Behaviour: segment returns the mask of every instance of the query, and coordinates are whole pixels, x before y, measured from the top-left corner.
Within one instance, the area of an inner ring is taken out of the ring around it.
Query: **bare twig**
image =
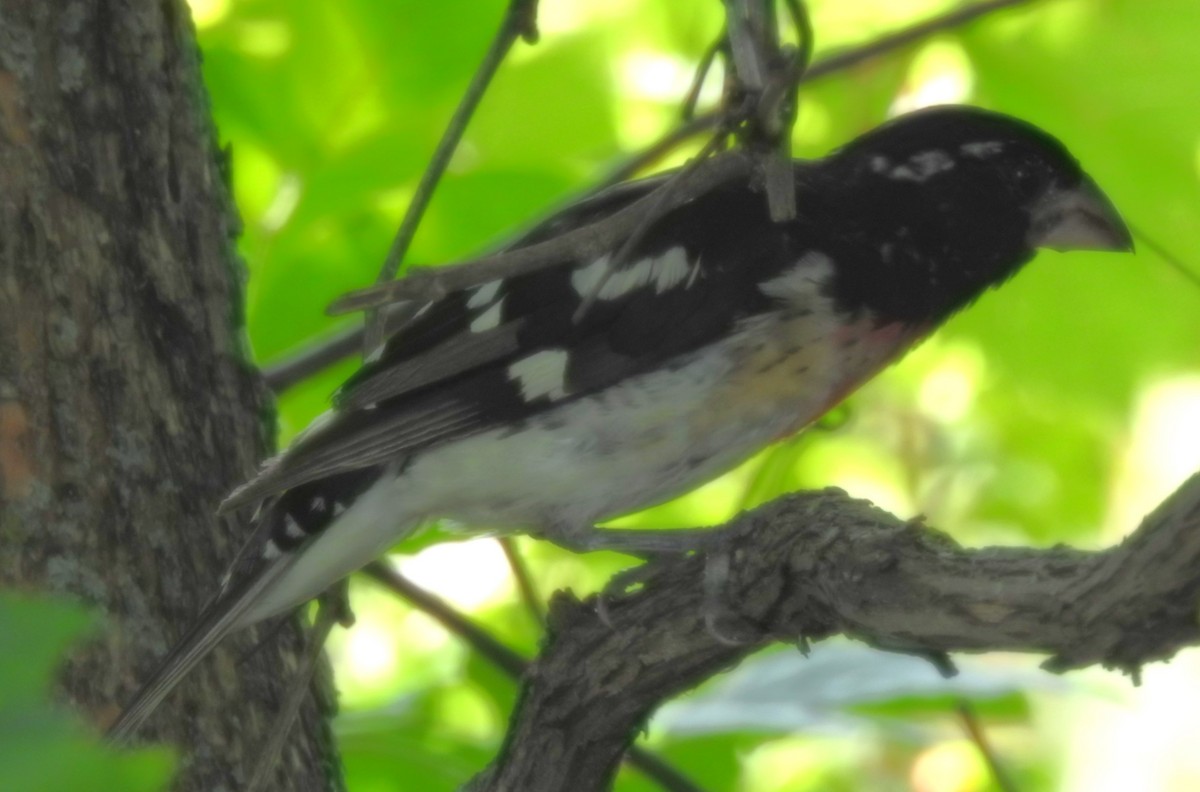
[[[521,555],[513,537],[499,537],[498,541],[505,555],[522,601],[529,612],[535,624],[541,626],[545,623],[542,602],[524,559]]]
[[[365,567],[362,572],[390,591],[433,618],[449,632],[462,640],[487,660],[510,676],[517,678],[524,674],[529,662],[515,651],[508,647],[435,595],[414,584],[384,561],[376,561]]]
[[[1035,0],[990,0],[943,14],[883,36],[867,44],[825,57],[805,69],[799,79],[801,85],[825,78],[863,63],[883,56],[942,32],[960,27],[981,17],[1003,9],[1031,3]],[[625,161],[607,174],[596,189],[602,189],[630,178],[654,165],[684,142],[715,127],[723,117],[720,112],[711,111],[699,115],[667,132],[659,139]]]
[[[592,602],[581,603],[563,592],[552,600],[548,619],[550,640],[527,676],[502,755],[468,788],[475,792],[509,789],[543,792],[569,787],[576,792],[604,790],[626,739],[663,700],[690,688],[773,641],[818,640],[840,633],[880,648],[926,655],[957,651],[1029,651],[1051,655],[1044,667],[1054,672],[1096,664],[1129,672],[1136,680],[1141,664],[1170,657],[1185,646],[1200,644],[1194,605],[1200,597],[1200,477],[1198,473],[1158,507],[1125,542],[1106,551],[1010,548],[962,549],[941,533],[912,522],[904,522],[835,490],[786,497],[742,516],[721,530],[721,539],[736,551],[725,590],[727,603],[760,638],[733,647],[704,628],[704,557],[659,558],[648,568],[639,592],[608,602],[609,623],[602,622]]]
[[[957,28],[998,11],[1031,3],[1036,0],[989,0],[948,12],[881,37],[867,44],[830,55],[815,62],[802,75],[800,82],[804,84],[833,75],[949,30]],[[348,332],[344,335],[314,344],[312,348],[289,358],[281,364],[273,364],[265,369],[266,379],[277,393],[349,355],[361,343],[362,331]],[[706,112],[669,131],[661,138],[608,173],[601,181],[598,190],[626,180],[654,165],[684,142],[715,127],[722,119],[720,112]]]
[[[360,325],[341,330],[331,336],[287,356],[264,369],[263,376],[269,388],[277,394],[351,355],[362,348],[364,328]],[[380,312],[384,318],[384,338],[398,330],[410,321],[419,306],[410,303],[390,306]]]
[[[798,53],[785,50],[780,43],[774,0],[725,0],[728,42],[733,64],[733,80],[726,93],[725,118],[730,120],[737,108],[750,104],[754,109],[738,120],[738,140],[758,158],[763,173],[770,216],[777,223],[793,219],[796,214],[794,178],[790,152],[791,131],[795,116],[796,91],[804,64],[798,57]],[[789,7],[799,15],[798,30],[810,37],[803,51],[811,53],[811,30],[803,2],[798,2]]]
[[[1171,269],[1175,271],[1193,286],[1200,289],[1200,275],[1187,267],[1180,258],[1176,256],[1150,236],[1139,226],[1127,222],[1134,236],[1139,242],[1147,247],[1156,255]]]
[[[678,203],[678,197],[686,195],[689,201],[696,196],[704,194],[708,190],[697,190],[691,182],[697,172],[724,142],[725,135],[718,131],[697,155],[646,198],[646,206],[636,224],[632,226],[616,251],[607,262],[601,275],[590,292],[581,303],[572,319],[577,323],[589,311],[602,292],[614,273],[624,266],[635,247],[642,241],[652,225]]]
[[[693,76],[693,80],[685,96],[681,109],[681,120],[685,123],[692,120],[695,116],[695,110],[706,79],[718,55],[726,45],[727,33],[724,29],[717,38],[704,52]]]
[[[521,679],[530,663],[518,653],[501,642],[436,596],[417,586],[383,562],[374,562],[363,569],[366,574],[392,592],[436,620],[449,632],[462,639],[478,653],[515,680]],[[625,761],[669,792],[705,792],[701,788],[668,763],[651,752],[636,746],[630,746],[625,753]]]
[[[701,786],[656,754],[634,745],[626,748],[623,760],[628,764],[656,783],[667,792],[705,792]]]
[[[761,46],[762,29],[756,30],[757,13],[762,7],[761,0],[725,0],[728,39],[735,73],[740,84],[748,91],[762,91],[766,83],[766,73],[768,68],[767,55]]]
[[[784,0],[785,7],[787,8],[798,38],[798,75],[802,79],[810,65],[815,47],[815,38],[809,14],[806,5],[799,0]]]
[[[272,363],[263,369],[263,377],[268,387],[277,395],[362,349],[364,333],[362,327],[358,326],[340,331],[335,335],[317,341]]]
[[[309,644],[291,683],[284,703],[274,721],[268,741],[261,750],[251,778],[244,792],[258,792],[263,789],[277,768],[284,742],[289,734],[302,704],[309,694],[311,681],[325,644],[332,629],[340,620],[344,611],[341,606],[330,604],[330,600],[322,599],[315,622],[308,635]],[[340,595],[344,595],[343,587]]]
[[[531,252],[543,246],[534,246],[510,253],[460,264],[434,268],[432,273],[412,273],[399,283],[384,284],[347,295],[330,306],[330,313],[343,313],[407,299],[432,299],[459,288],[464,288],[493,278],[526,273],[558,262],[557,255],[568,245],[555,251],[555,256],[542,257]],[[801,82],[807,82],[891,51],[942,31],[967,23],[993,11],[1026,3],[1033,0],[993,0],[936,17],[875,41],[870,45],[828,58],[811,66],[801,78]],[[720,123],[725,114],[704,117],[714,124]],[[468,268],[473,268],[470,272],[457,275],[440,274]],[[523,259],[520,265],[511,264],[511,258]],[[502,264],[496,258],[510,259]],[[606,251],[591,250],[595,255]],[[636,207],[643,212],[647,205]],[[542,245],[553,245],[553,240]]]
[[[511,0],[500,27],[445,130],[424,172],[390,248],[377,279],[380,283],[390,281],[396,276],[435,189],[463,135],[470,119],[504,58],[519,37],[532,44],[537,39],[536,20],[537,0]],[[368,356],[379,345],[384,335],[383,320],[375,308],[365,318],[364,355]]]
[[[665,133],[661,138],[634,155],[626,159],[607,173],[588,194],[597,193],[629,179],[658,162],[688,140],[713,129],[721,122],[722,114],[717,111],[709,111],[696,116]]]
[[[1018,792],[1018,789],[987,737],[986,732],[974,708],[968,700],[960,698],[956,704],[956,710],[965,731],[980,753],[989,769],[997,788],[1004,792]]]
[[[574,258],[596,257],[610,251],[640,223],[645,214],[660,198],[657,190],[601,221],[561,235],[544,242],[454,265],[411,271],[403,280],[384,283],[344,295],[331,305],[327,312],[336,314],[376,307],[394,302],[435,300],[450,293],[494,279],[529,273]],[[656,209],[664,213],[719,185],[738,178],[747,178],[751,171],[751,162],[736,152],[727,152],[703,161],[688,180],[686,189],[669,191],[669,195]]]
[[[1030,4],[1039,0],[987,0],[965,6],[880,37],[862,46],[852,48],[827,56],[816,62],[806,71],[802,82],[808,82],[839,72],[926,39],[939,33],[961,27],[982,17],[1004,9]]]

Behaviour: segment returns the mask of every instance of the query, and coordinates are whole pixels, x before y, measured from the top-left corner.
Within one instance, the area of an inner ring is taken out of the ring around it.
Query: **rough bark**
[[[271,408],[248,357],[241,312],[243,271],[233,246],[238,224],[231,202],[224,157],[216,148],[188,13],[183,1],[73,0],[0,0],[0,587],[67,594],[97,604],[111,615],[103,636],[67,663],[63,693],[100,729],[213,592],[242,532],[212,518],[214,505],[268,451]],[[248,662],[237,663],[257,636],[244,634],[200,667],[153,718],[146,736],[180,745],[186,755],[177,790],[237,789],[252,767],[303,643],[302,629],[292,623]],[[328,696],[314,694],[287,746],[273,789],[324,790],[341,786],[327,725]]]
[[[704,624],[705,558],[698,556],[657,561],[647,567],[639,593],[609,601],[606,624],[591,601],[582,603],[561,592],[551,604],[548,643],[527,674],[502,752],[492,766],[469,785],[473,792],[599,791],[609,789],[618,761],[658,704],[729,667],[772,641],[796,643],[842,634],[881,648],[919,654],[944,663],[945,652],[999,650],[1047,653],[1046,668],[1055,672],[1098,663],[1136,675],[1143,663],[1169,658],[1182,647],[1200,643],[1200,474],[1196,475],[1147,518],[1139,530],[1120,545],[1101,552],[1055,549],[992,548],[964,550],[943,534],[917,523],[904,522],[836,490],[786,497],[747,514],[721,530],[732,561],[722,600],[737,616],[716,634]],[[745,643],[732,646],[727,637],[740,636]]]

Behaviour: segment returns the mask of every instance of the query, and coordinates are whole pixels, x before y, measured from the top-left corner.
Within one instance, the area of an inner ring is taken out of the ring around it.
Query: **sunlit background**
[[[789,490],[836,485],[902,516],[922,514],[966,544],[1107,546],[1130,531],[1143,514],[1200,465],[1200,291],[1152,253],[1132,257],[1048,254],[856,395],[828,425],[770,449],[739,469],[682,500],[621,521],[633,525],[710,525]],[[241,246],[249,271],[249,334],[259,360],[267,365],[352,322],[323,316],[332,297],[372,281],[419,174],[503,12],[503,0],[192,0],[216,124],[232,151],[235,192],[245,225]],[[818,648],[809,661],[788,650],[766,655],[662,713],[645,741],[709,790],[891,790],[973,792],[994,788],[985,765],[953,716],[956,692],[974,698],[1000,755],[1022,790],[1195,790],[1200,784],[1200,653],[1147,669],[1140,689],[1118,675],[1094,670],[1052,678],[1029,656],[964,658],[964,675],[948,688],[921,664],[844,643]],[[814,83],[803,94],[795,141],[801,155],[817,156],[895,113],[942,102],[972,102],[1024,117],[1061,136],[1139,230],[1200,271],[1200,52],[1200,4],[1192,0],[1046,0],[1003,12]],[[411,250],[410,262],[423,265],[458,260],[514,233],[671,128],[699,58],[723,22],[717,0],[541,0],[539,44],[516,46],[472,123]],[[353,590],[358,626],[336,635],[332,649],[344,713],[337,724],[352,791],[452,790],[485,764],[499,746],[516,685],[425,615],[365,581]],[[541,631],[520,599],[504,552],[488,537],[433,545],[428,534],[395,555],[397,567],[529,657],[536,652]],[[954,7],[934,0],[827,0],[810,3],[820,57]],[[627,562],[617,555],[579,558],[524,539],[519,544],[542,598],[561,588],[592,592]],[[281,444],[317,415],[353,360],[288,391],[279,401]],[[655,789],[634,772],[622,771],[619,790]],[[756,700],[754,679],[771,680],[770,707]]]

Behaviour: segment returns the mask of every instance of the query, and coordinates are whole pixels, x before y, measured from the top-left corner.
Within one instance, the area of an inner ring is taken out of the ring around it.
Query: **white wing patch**
[[[767,296],[800,306],[810,305],[814,299],[820,296],[820,291],[831,279],[834,262],[828,255],[816,250],[809,250],[794,265],[779,276],[759,284],[759,290]]]
[[[508,367],[508,377],[520,385],[522,398],[527,402],[544,397],[554,400],[562,398],[566,395],[566,372],[569,356],[565,349],[551,349],[541,351],[515,362]]]
[[[466,304],[467,309],[478,309],[487,307],[487,309],[475,317],[468,326],[472,333],[482,333],[497,327],[501,324],[503,299],[496,299],[503,282],[503,279],[497,279],[473,288]]]
[[[503,303],[503,299],[492,304],[489,308],[470,322],[470,330],[474,333],[482,333],[500,326]]]
[[[480,308],[492,302],[498,293],[503,281],[500,278],[481,285],[473,289],[467,303],[467,308]]]
[[[637,289],[653,284],[656,293],[660,294],[686,281],[685,288],[691,285],[695,278],[688,278],[693,272],[684,247],[676,246],[655,257],[645,258],[614,271],[609,271],[610,256],[605,255],[582,267],[576,269],[572,276],[572,284],[578,294],[586,298],[591,296],[599,285],[600,291],[596,298],[604,300],[615,300]]]
[[[700,273],[701,257],[698,253],[696,261],[692,265],[688,278],[683,288],[686,289],[690,289],[697,279]]]
[[[930,150],[913,155],[904,163],[892,169],[889,174],[890,179],[912,181],[920,183],[926,181],[934,175],[952,169],[955,165],[954,159],[941,150]]]
[[[572,274],[571,279],[572,285],[576,292],[585,299],[593,293],[599,284],[607,269],[610,256],[604,255],[588,265],[577,268]]]
[[[685,280],[690,275],[690,270],[686,250],[682,247],[673,247],[654,260],[652,267],[652,273],[649,279],[654,281],[656,293],[661,293]]]
[[[290,514],[285,516],[285,535],[291,539],[301,539],[305,537],[305,532]]]

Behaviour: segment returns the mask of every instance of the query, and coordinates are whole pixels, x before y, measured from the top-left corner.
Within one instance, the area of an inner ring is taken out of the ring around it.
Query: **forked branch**
[[[789,496],[741,516],[722,530],[735,556],[725,594],[750,638],[734,647],[705,630],[703,593],[704,558],[692,557],[653,562],[641,591],[608,604],[609,625],[600,620],[594,605],[560,592],[551,603],[548,644],[528,674],[503,754],[468,787],[475,792],[506,790],[598,792],[609,788],[614,768],[631,740],[658,705],[774,641],[816,640],[840,634],[886,649],[933,656],[956,651],[1021,651],[1047,654],[1046,669],[1060,671],[1098,664],[1137,675],[1143,663],[1169,658],[1183,647],[1200,643],[1196,612],[1200,589],[1200,477],[1198,473],[1161,504],[1126,541],[1105,551],[1003,548],[963,549],[945,535],[916,522],[905,522],[836,490]]]

